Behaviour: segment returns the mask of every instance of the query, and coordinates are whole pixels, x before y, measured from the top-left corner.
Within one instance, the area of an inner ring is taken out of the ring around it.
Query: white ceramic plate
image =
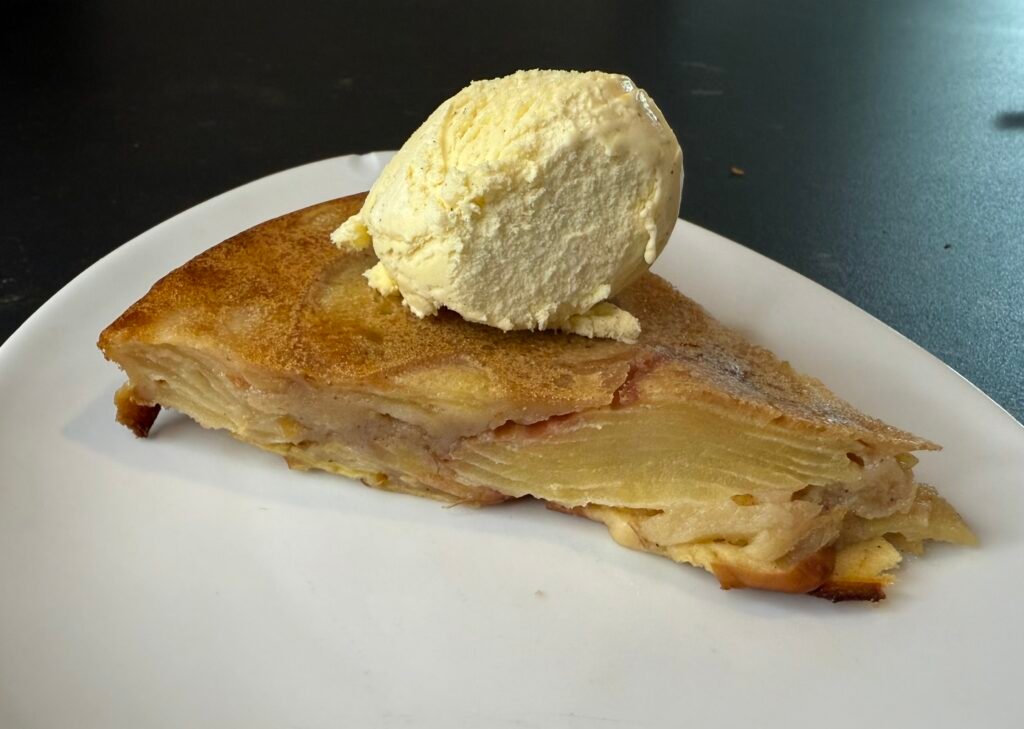
[[[83,273],[43,307],[0,350],[0,720],[1,727],[664,727],[669,726],[864,727],[1020,726],[1024,713],[1019,664],[1024,642],[1018,621],[1024,590],[1024,429],[957,374],[904,338],[828,291],[755,253],[690,224],[680,224],[656,270],[721,318],[818,377],[866,411],[945,444],[946,451],[924,456],[919,472],[956,504],[981,537],[982,549],[935,548],[923,559],[909,559],[885,603],[836,605],[810,598],[720,589],[711,575],[615,546],[601,526],[522,504],[482,510],[442,508],[435,502],[375,491],[332,475],[290,472],[281,460],[164,412],[150,440],[137,440],[114,422],[111,396],[123,377],[93,346],[100,330],[166,272],[240,229],[296,208],[368,187],[388,155],[337,158],[283,172],[217,197],[141,235]]]

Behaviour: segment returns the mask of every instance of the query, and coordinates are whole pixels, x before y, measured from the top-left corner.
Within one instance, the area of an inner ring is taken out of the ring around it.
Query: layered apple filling
[[[478,506],[530,495],[560,509],[603,521],[619,543],[711,569],[723,583],[805,591],[823,580],[819,573],[793,578],[795,568],[814,557],[839,582],[887,583],[885,572],[900,562],[900,551],[920,552],[925,539],[970,543],[974,538],[955,511],[933,490],[916,482],[913,471],[917,458],[890,445],[879,445],[800,428],[700,398],[687,398],[671,368],[654,369],[619,390],[609,403],[528,423],[506,421],[494,428],[438,415],[408,399],[400,404],[372,391],[322,389],[299,378],[274,376],[183,346],[126,347],[118,358],[130,379],[132,405],[156,403],[184,412],[206,427],[226,429],[239,439],[283,455],[292,467],[321,469],[361,479],[370,486]],[[755,584],[773,574],[786,576],[782,583]],[[736,573],[736,565],[746,565],[755,576]]]

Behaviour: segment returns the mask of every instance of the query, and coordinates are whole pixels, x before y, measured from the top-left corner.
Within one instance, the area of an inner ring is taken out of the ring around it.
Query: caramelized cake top
[[[369,287],[361,274],[376,262],[373,251],[340,250],[330,243],[329,233],[362,207],[364,193],[318,204],[263,223],[218,244],[164,277],[101,334],[99,345],[109,357],[118,347],[131,344],[191,346],[280,374],[299,377],[325,388],[362,389],[401,397],[404,384],[445,401],[464,399],[467,406],[498,400],[521,404],[523,412],[567,413],[612,403],[617,395],[654,371],[669,375],[671,394],[727,407],[734,412],[806,432],[852,439],[889,451],[935,448],[933,444],[861,413],[829,391],[820,381],[801,375],[764,348],[752,344],[725,327],[659,277],[647,272],[616,298],[614,303],[638,317],[644,330],[636,345],[551,332],[507,332],[467,322],[449,311],[420,320],[402,307],[399,297],[383,298]]]

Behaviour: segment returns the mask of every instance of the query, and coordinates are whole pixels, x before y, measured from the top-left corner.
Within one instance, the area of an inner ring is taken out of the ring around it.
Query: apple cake
[[[98,347],[128,375],[115,398],[118,420],[145,437],[161,406],[176,409],[208,428],[223,428],[239,439],[282,455],[292,468],[320,469],[355,478],[372,487],[479,507],[530,496],[557,510],[603,522],[618,543],[707,569],[727,588],[749,587],[845,599],[879,600],[904,552],[919,552],[927,539],[969,544],[974,536],[949,503],[914,478],[915,451],[936,450],[937,445],[857,411],[821,384],[728,329],[658,276],[647,272],[613,301],[643,322],[643,333],[634,345],[553,332],[508,332],[470,323],[449,312],[419,320],[394,297],[380,297],[360,275],[375,263],[372,250],[338,250],[328,235],[362,206],[362,194],[313,206],[258,225],[208,250],[166,276],[101,334]]]

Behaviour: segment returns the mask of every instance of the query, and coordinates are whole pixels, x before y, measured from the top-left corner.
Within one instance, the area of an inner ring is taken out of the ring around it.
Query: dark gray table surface
[[[16,3],[2,25],[0,292],[0,341],[6,338],[43,302],[88,265],[137,234],[204,199],[266,174],[330,156],[397,147],[437,104],[471,80],[532,67],[593,68],[626,72],[654,96],[678,134],[686,157],[682,217],[764,253],[840,294],[914,340],[969,378],[1017,417],[1024,417],[1024,6],[1022,0],[946,1],[875,1],[558,2],[420,3],[350,2],[150,3],[110,0],[85,4]],[[730,176],[731,165],[745,169],[744,177]]]

